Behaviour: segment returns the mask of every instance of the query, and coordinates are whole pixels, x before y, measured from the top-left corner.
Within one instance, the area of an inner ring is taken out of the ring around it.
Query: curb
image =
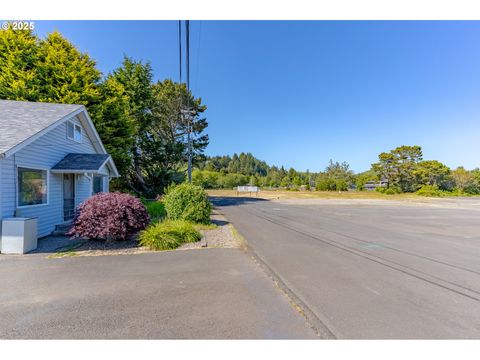
[[[235,229],[237,233],[242,237],[245,245],[243,249],[262,270],[274,283],[277,288],[286,296],[291,305],[299,314],[303,316],[305,320],[320,339],[330,340],[337,339],[337,338],[324,322],[301,300],[269,266],[253,249],[242,235]]]

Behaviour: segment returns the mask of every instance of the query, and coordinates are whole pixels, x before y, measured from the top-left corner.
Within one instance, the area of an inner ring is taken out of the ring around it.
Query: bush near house
[[[210,222],[211,206],[206,193],[202,187],[186,183],[184,183],[176,186],[169,187],[163,199],[168,218],[174,220],[185,220],[190,222],[206,224]]]
[[[150,218],[145,207],[138,198],[124,193],[114,192],[112,193],[100,193],[95,195],[88,199],[77,207],[73,226],[68,235],[75,237],[83,237],[93,239],[118,240],[125,240],[139,231],[145,229],[150,222]]]
[[[152,225],[140,233],[140,245],[145,246],[153,250],[166,250],[175,249],[184,243],[193,242],[201,241],[201,235],[198,230],[196,230],[192,224],[183,220],[166,220]]]
[[[158,200],[141,200],[144,205],[152,221],[155,221],[160,220],[166,217],[166,214],[165,207],[164,203]]]

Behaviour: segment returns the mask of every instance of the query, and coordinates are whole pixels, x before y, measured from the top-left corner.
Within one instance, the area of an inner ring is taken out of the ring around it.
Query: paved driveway
[[[387,202],[299,200],[295,201],[269,201],[229,198],[215,200],[227,217],[247,240],[256,253],[329,329],[338,338],[480,338],[480,202],[476,200],[449,200],[425,203]]]
[[[12,256],[0,255],[0,338],[57,339],[129,339],[214,338],[218,339],[241,338],[316,338],[315,333],[261,269],[243,252],[237,249],[206,249],[130,255],[82,257],[70,257],[58,259],[48,259],[43,255]]]

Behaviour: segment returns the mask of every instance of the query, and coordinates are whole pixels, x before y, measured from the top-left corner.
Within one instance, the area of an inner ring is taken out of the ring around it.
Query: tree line
[[[152,197],[162,193],[167,185],[184,181],[187,167],[187,131],[191,126],[193,139],[194,182],[206,188],[228,188],[249,184],[270,188],[300,189],[330,191],[362,190],[367,182],[377,183],[381,181],[386,185],[377,189],[391,193],[418,191],[427,188],[434,191],[464,194],[480,194],[480,172],[478,168],[470,171],[461,167],[451,169],[437,160],[423,160],[421,146],[400,146],[390,151],[379,154],[378,161],[367,171],[355,175],[348,163],[330,161],[324,170],[319,172],[302,171],[269,165],[248,153],[220,156],[206,157],[202,154],[210,141],[205,132],[208,124],[204,115],[207,107],[181,84],[168,79],[156,82],[150,63],[124,57],[122,64],[105,76],[97,69],[95,60],[80,51],[59,32],[52,32],[42,39],[29,30],[0,30],[0,99],[80,104],[86,106],[107,150],[112,156],[122,177],[111,182],[112,189],[132,192],[141,196]],[[192,116],[188,118],[183,115],[188,107]]]
[[[138,195],[151,197],[163,192],[164,188],[173,182],[182,182],[185,176],[187,152],[186,136],[190,125],[193,137],[193,162],[200,160],[210,138],[204,132],[208,125],[204,115],[206,106],[181,84],[168,79],[155,82],[152,68],[149,62],[138,61],[125,56],[121,65],[110,73],[103,76],[97,68],[95,61],[87,54],[80,51],[59,32],[52,32],[42,39],[29,30],[0,30],[0,99],[75,104],[85,105],[107,150],[112,156],[122,177],[111,182],[113,189],[133,192]],[[184,116],[187,107],[191,117]]]
[[[283,167],[271,166],[255,157],[250,153],[233,154],[233,156],[216,156],[206,157],[204,161],[200,161],[193,173],[193,182],[206,188],[230,188],[243,185],[254,185],[266,188],[281,188],[292,190],[344,191],[351,190],[364,190],[366,183],[383,184],[377,187],[378,191],[390,193],[408,193],[420,191],[441,192],[452,194],[480,194],[480,169],[468,170],[462,167],[452,169],[437,160],[424,160],[421,146],[404,146],[379,154],[377,162],[372,164],[369,170],[355,174],[350,168],[349,163],[330,160],[324,171],[316,172],[307,171],[303,172],[291,168],[287,170]]]

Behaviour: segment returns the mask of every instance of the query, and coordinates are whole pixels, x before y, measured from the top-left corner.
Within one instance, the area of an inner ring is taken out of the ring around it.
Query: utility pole
[[[181,20],[179,20],[178,23],[178,30],[179,48],[179,82],[182,83],[182,27]]]
[[[192,180],[192,133],[192,115],[190,109],[190,85],[190,63],[189,59],[190,45],[190,39],[189,20],[186,20],[186,73],[187,79],[186,83],[187,97],[187,129],[188,151],[188,180],[191,184]]]

